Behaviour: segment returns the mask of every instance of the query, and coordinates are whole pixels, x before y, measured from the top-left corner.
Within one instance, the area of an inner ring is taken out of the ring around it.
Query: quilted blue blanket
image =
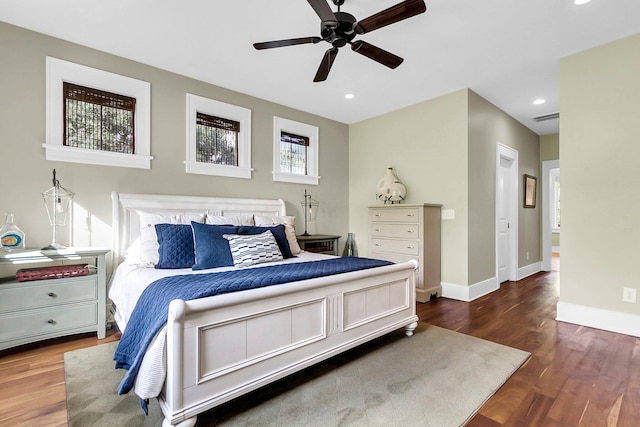
[[[127,325],[126,329],[120,340],[114,356],[116,367],[128,370],[118,389],[119,394],[127,393],[131,389],[147,348],[155,335],[167,322],[169,304],[173,299],[190,300],[221,294],[257,288],[377,267],[392,264],[391,262],[366,258],[345,257],[326,260],[305,262],[292,264],[284,264],[214,273],[165,277],[150,284],[141,295]]]

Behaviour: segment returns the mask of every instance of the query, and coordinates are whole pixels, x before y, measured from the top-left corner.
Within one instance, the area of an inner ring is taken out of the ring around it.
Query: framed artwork
[[[533,176],[525,174],[524,177],[524,208],[535,208],[536,204],[536,194],[537,178]]]

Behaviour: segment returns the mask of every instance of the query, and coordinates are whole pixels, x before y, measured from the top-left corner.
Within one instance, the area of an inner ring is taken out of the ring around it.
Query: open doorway
[[[559,160],[542,161],[542,176],[543,180],[542,191],[542,270],[547,271],[560,271],[560,164]]]

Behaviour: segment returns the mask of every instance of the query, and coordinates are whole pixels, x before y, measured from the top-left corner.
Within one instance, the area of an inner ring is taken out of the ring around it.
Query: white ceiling
[[[573,6],[573,0],[426,0],[427,13],[357,37],[406,59],[397,69],[391,70],[350,50],[348,46],[341,49],[327,81],[318,84],[312,81],[325,50],[331,46],[325,42],[258,51],[251,46],[255,42],[319,35],[320,20],[306,0],[180,0],[0,0],[0,20],[291,107],[349,124],[465,88],[471,89],[540,135],[558,132],[558,119],[536,124],[530,117],[559,111],[559,64],[562,57],[640,32],[640,0],[595,0],[583,6]],[[361,20],[401,0],[346,0],[341,9]],[[532,105],[535,98],[546,98],[546,104]],[[356,99],[345,100],[345,93],[355,93]]]

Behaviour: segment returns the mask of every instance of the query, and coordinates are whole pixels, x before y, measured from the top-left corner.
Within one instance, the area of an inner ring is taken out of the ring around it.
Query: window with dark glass
[[[240,122],[223,118],[213,116],[197,112],[196,117],[196,161],[200,162],[231,166],[238,166],[238,135],[240,131]]]
[[[280,172],[301,175],[307,175],[307,161],[309,142],[310,141],[309,137],[302,136],[287,132],[281,131],[280,144]]]
[[[135,98],[64,82],[63,86],[64,96],[64,134],[63,145],[71,147],[130,154],[135,154],[135,112],[136,102]]]

